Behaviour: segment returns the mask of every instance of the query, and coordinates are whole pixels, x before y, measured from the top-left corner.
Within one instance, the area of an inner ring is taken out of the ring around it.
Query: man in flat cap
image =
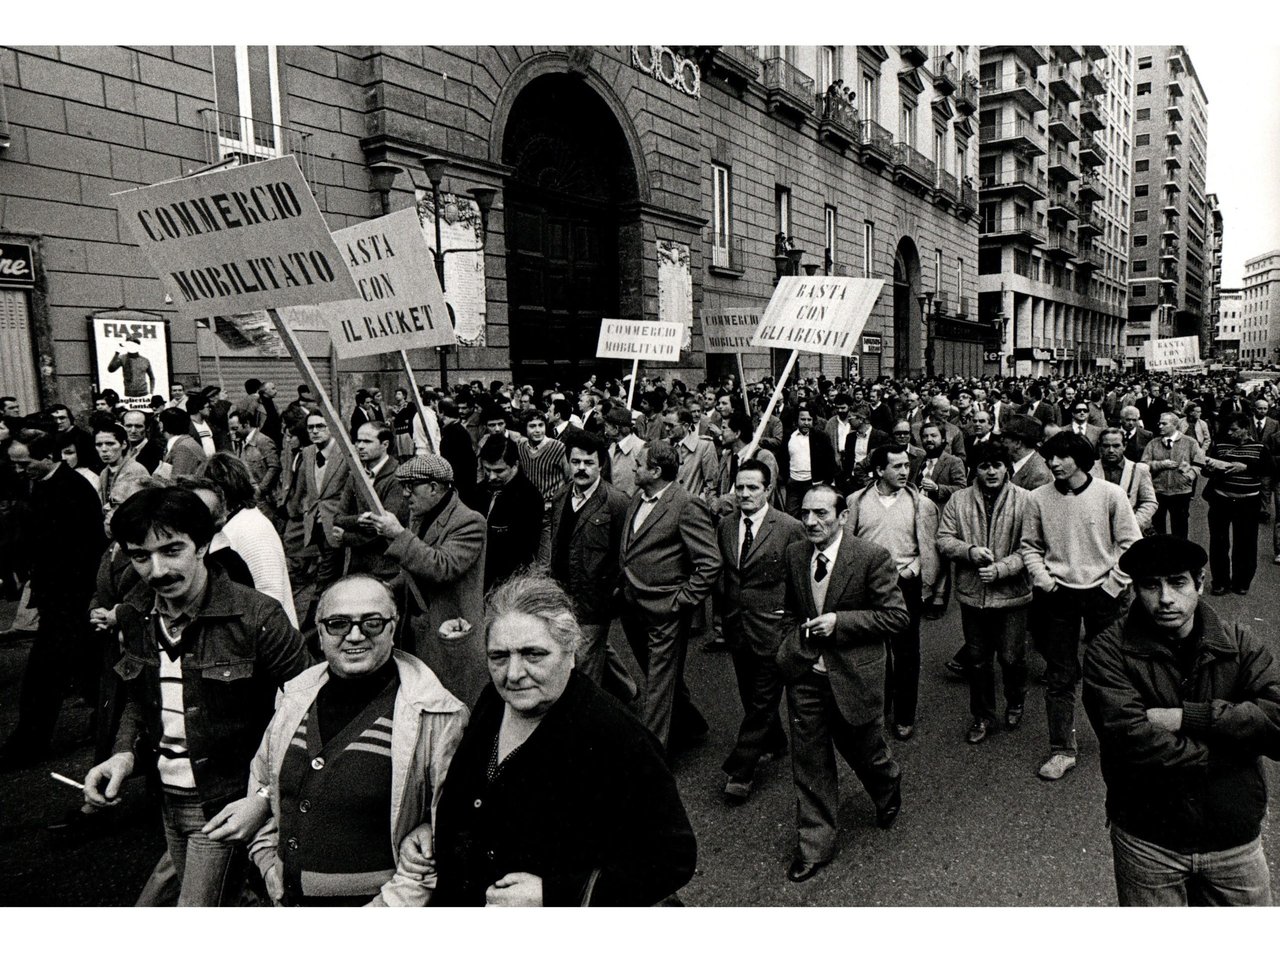
[[[645,447],[645,441],[633,432],[633,419],[630,411],[624,407],[616,406],[607,412],[604,421],[603,433],[609,445],[608,452],[610,469],[608,478],[614,487],[629,497],[634,494],[636,487],[636,472],[639,451]]]
[[[449,692],[470,707],[489,680],[481,632],[485,555],[487,530],[483,516],[467,507],[456,494],[452,467],[443,457],[429,452],[409,459],[397,468],[396,475],[409,502],[410,525],[406,528],[392,512],[362,514],[358,520],[388,540],[386,556],[398,564],[401,572],[394,582],[401,616],[405,621],[405,647],[429,666]],[[470,627],[454,625],[462,618]],[[447,636],[440,630],[448,622]]]
[[[1201,599],[1207,555],[1199,545],[1175,536],[1157,535],[1137,541],[1119,559],[1120,570],[1133,578],[1136,598],[1129,614],[1093,640],[1085,656],[1083,703],[1099,740],[1119,904],[1123,906],[1269,905],[1271,900],[1270,875],[1260,840],[1261,822],[1267,810],[1263,758],[1280,758],[1280,670],[1264,640],[1242,625],[1225,622]]]

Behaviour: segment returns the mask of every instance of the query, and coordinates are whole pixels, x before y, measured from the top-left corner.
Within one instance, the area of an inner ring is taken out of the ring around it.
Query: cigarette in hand
[[[51,771],[49,774],[54,780],[81,791],[85,790],[83,784],[56,772]]]

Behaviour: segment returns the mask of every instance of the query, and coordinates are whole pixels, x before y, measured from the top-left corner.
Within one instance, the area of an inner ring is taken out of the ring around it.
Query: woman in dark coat
[[[438,880],[433,905],[557,906],[590,905],[656,905],[690,880],[696,863],[696,842],[675,783],[656,740],[626,709],[573,670],[574,649],[580,635],[569,597],[550,578],[533,573],[517,575],[490,594],[486,615],[486,643],[492,684],[483,690],[452,762],[436,813],[434,842]]]

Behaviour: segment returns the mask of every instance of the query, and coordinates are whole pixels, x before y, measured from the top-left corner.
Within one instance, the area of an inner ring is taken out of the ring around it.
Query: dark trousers
[[[65,597],[58,599],[46,597],[39,607],[39,622],[22,680],[19,702],[18,721],[6,745],[15,750],[40,755],[48,751],[66,692],[73,686],[84,694],[88,702],[96,708],[99,656],[89,636],[87,618],[87,602]]]
[[[1245,589],[1249,587],[1256,571],[1257,559],[1260,500],[1256,497],[1237,500],[1222,498],[1211,500],[1208,511],[1209,559],[1212,581],[1214,585]]]
[[[788,480],[786,485],[785,504],[785,509],[788,514],[798,518],[804,495],[815,485],[813,480],[806,481]]]
[[[996,719],[996,695],[993,657],[999,660],[1002,676],[1005,701],[1008,707],[1021,708],[1024,703],[1027,672],[1025,650],[1028,605],[997,608],[979,608],[961,604],[960,609],[964,637],[971,712],[974,718],[994,723]]]
[[[1037,592],[1035,599],[1044,605],[1034,635],[1035,645],[1046,662],[1045,677],[1046,681],[1045,702],[1051,754],[1059,752],[1074,756],[1076,752],[1074,722],[1076,695],[1081,673],[1080,656],[1080,630],[1083,622],[1086,642],[1115,622],[1127,608],[1128,598],[1123,592],[1119,598],[1108,595],[1100,586],[1089,589],[1072,589],[1060,586],[1052,593]]]
[[[1172,495],[1156,494],[1158,506],[1153,518],[1152,526],[1156,532],[1162,534],[1166,532],[1166,514],[1168,515],[1172,535],[1186,539],[1189,532],[1189,511],[1192,495],[1190,493]]]
[[[922,583],[918,576],[911,579],[899,578],[899,588],[904,598],[909,616],[909,623],[902,631],[892,634],[886,641],[886,662],[884,700],[886,721],[897,725],[910,726],[915,724],[918,700],[918,687],[921,662],[920,633]]]
[[[652,618],[636,605],[628,601],[622,615],[624,633],[645,676],[646,687],[641,720],[666,749],[670,747],[673,721],[679,729],[705,729],[705,722],[694,706],[684,679],[684,669],[690,630],[690,612],[685,610],[672,617]]]
[[[733,649],[732,658],[739,695],[744,713],[735,745],[723,764],[723,770],[732,781],[750,782],[759,762],[765,754],[786,751],[787,737],[782,727],[779,712],[784,686],[774,656],[754,653],[750,647],[738,645]]]
[[[853,770],[879,811],[886,807],[899,783],[902,771],[887,748],[881,719],[855,726],[846,721],[840,712],[826,675],[810,672],[785,689],[791,723],[793,781],[796,789],[797,857],[810,862],[829,861],[835,854],[839,800],[838,770],[835,755],[836,751]]]

